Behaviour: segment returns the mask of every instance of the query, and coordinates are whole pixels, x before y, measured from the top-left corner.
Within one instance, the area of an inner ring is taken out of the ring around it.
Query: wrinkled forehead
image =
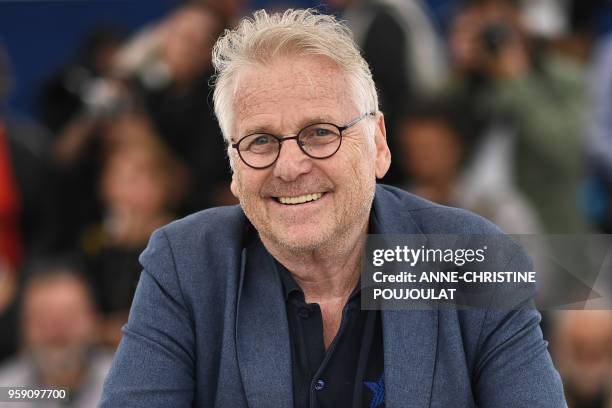
[[[265,64],[250,65],[242,69],[237,75],[233,93],[234,129],[241,126],[242,122],[265,115],[283,117],[287,120],[301,120],[300,116],[325,114],[331,116],[342,117],[353,114],[357,109],[355,82],[352,76],[329,59],[324,57],[311,56],[307,57],[284,57]]]

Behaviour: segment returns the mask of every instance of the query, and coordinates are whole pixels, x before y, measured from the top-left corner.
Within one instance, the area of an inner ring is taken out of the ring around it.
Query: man
[[[473,152],[466,174],[472,174],[470,182],[479,190],[504,192],[516,187],[533,206],[546,233],[580,233],[588,230],[579,205],[583,180],[583,135],[587,103],[584,97],[584,76],[569,59],[560,57],[555,50],[534,46],[545,42],[537,39],[521,22],[521,2],[512,0],[469,0],[456,15],[450,30],[449,47],[453,55],[455,78],[448,91],[474,129],[470,143]],[[564,146],[557,150],[552,146]]]
[[[371,75],[345,27],[333,18],[307,10],[290,10],[281,15],[258,12],[217,41],[213,54],[218,75],[214,97],[216,113],[226,140],[233,173],[232,189],[241,206],[207,210],[156,231],[140,260],[144,268],[114,365],[105,385],[101,406],[184,407],[189,406],[248,407],[365,406],[375,407],[474,406],[565,406],[559,377],[553,366],[538,326],[539,316],[534,309],[507,311],[373,311],[360,309],[360,262],[367,233],[425,234],[442,233],[499,233],[497,229],[476,216],[421,200],[395,189],[374,184],[389,168],[390,154],[385,141],[385,128]],[[507,264],[510,271],[528,262],[518,251]]]
[[[608,310],[570,310],[559,311],[553,315],[553,323],[551,340],[557,359],[559,371],[563,377],[568,401],[575,407],[612,407],[612,366],[610,344],[612,344],[612,312]]]
[[[22,353],[0,366],[0,387],[27,387],[37,389],[63,388],[67,390],[69,406],[77,408],[85,408],[93,406],[100,398],[103,382],[111,364],[112,354],[96,347],[96,331],[97,317],[92,296],[87,284],[81,275],[66,265],[43,265],[31,275],[24,286],[21,310],[21,330],[23,345]],[[9,400],[4,400],[3,407],[57,407],[66,406],[66,401],[62,402],[50,399],[46,401],[17,401],[13,404],[4,405]]]

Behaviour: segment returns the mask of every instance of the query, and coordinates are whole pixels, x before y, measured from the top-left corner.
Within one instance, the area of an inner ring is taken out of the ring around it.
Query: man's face
[[[454,179],[457,175],[461,160],[461,148],[458,135],[441,120],[427,119],[417,119],[401,126],[398,136],[399,152],[401,153],[403,170],[418,183],[433,183],[441,181]]]
[[[210,65],[211,51],[216,34],[219,29],[219,24],[214,15],[205,10],[186,8],[175,13],[167,22],[166,30],[161,49],[161,56],[171,70],[175,80],[180,82],[187,81],[198,75]]]
[[[382,177],[388,169],[390,157],[385,138],[384,121],[380,115],[374,118],[370,116],[343,132],[342,144],[338,152],[330,158],[321,160],[313,159],[305,155],[294,140],[283,143],[279,158],[273,166],[262,170],[251,169],[241,161],[235,150],[231,152],[235,165],[232,186],[232,190],[239,200],[247,216],[265,240],[285,249],[298,250],[312,250],[333,244],[358,232],[366,226],[374,193],[376,177]],[[324,57],[287,57],[263,66],[249,67],[238,75],[233,103],[234,119],[231,138],[235,142],[247,134],[264,132],[281,136],[294,135],[302,128],[312,123],[327,122],[342,126],[365,113],[358,109],[350,77]],[[313,200],[299,204],[282,204],[280,198],[302,198],[309,195],[315,195]]]
[[[39,369],[48,374],[58,374],[64,371],[72,370],[82,364],[86,349],[92,344],[92,336],[95,326],[95,317],[90,298],[82,283],[70,276],[62,276],[49,281],[38,283],[28,288],[24,296],[23,324],[24,339],[29,351],[34,357]]]

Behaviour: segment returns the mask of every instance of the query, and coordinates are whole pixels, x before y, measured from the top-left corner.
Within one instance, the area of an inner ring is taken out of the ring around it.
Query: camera
[[[480,33],[479,37],[482,44],[487,53],[494,56],[497,55],[502,48],[513,40],[514,34],[512,29],[509,25],[502,21],[499,21],[486,25]]]
[[[81,98],[86,108],[90,115],[101,118],[112,118],[129,109],[130,102],[125,94],[116,82],[105,78],[94,78],[87,82],[83,88],[81,94]]]

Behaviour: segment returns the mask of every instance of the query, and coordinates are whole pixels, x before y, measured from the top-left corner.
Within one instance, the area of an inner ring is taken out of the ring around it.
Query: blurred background
[[[126,319],[140,271],[137,258],[152,231],[174,219],[208,207],[236,203],[229,190],[230,174],[222,139],[212,108],[210,49],[220,33],[257,8],[319,7],[346,20],[372,69],[386,120],[394,163],[383,181],[442,204],[466,208],[493,221],[510,234],[612,233],[612,0],[341,0],[319,1],[211,0],[207,1],[137,0],[0,1],[0,386],[56,386],[71,389],[70,407],[94,407]],[[576,310],[545,313],[543,326],[556,366],[562,375],[570,408],[612,407],[612,313],[608,310]]]

